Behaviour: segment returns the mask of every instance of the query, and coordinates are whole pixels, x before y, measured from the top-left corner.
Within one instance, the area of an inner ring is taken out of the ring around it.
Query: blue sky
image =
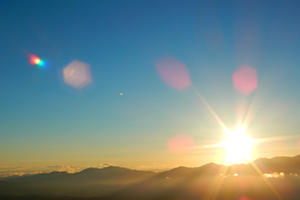
[[[188,70],[193,87],[203,96],[227,126],[232,130],[236,125],[236,107],[243,104],[249,109],[252,102],[255,102],[253,118],[247,132],[254,138],[267,138],[286,137],[281,140],[271,140],[257,145],[254,156],[296,155],[300,152],[297,146],[298,136],[299,101],[300,25],[299,2],[295,1],[100,1],[2,1],[0,5],[0,92],[0,159],[4,167],[23,166],[28,169],[50,165],[93,165],[107,162],[137,168],[168,168],[180,165],[191,166],[198,166],[212,161],[222,163],[224,150],[199,148],[191,155],[185,157],[173,155],[168,151],[167,140],[180,133],[192,136],[197,147],[220,142],[224,137],[224,132],[191,88],[180,92],[167,85],[161,80],[154,63],[166,56],[170,56],[184,64]],[[93,82],[89,87],[79,91],[64,84],[60,71],[75,59],[90,64]],[[258,76],[258,88],[249,95],[244,95],[235,90],[232,84],[232,75],[243,64],[256,68]],[[47,63],[44,67],[33,66],[28,63],[28,53],[37,55]]]

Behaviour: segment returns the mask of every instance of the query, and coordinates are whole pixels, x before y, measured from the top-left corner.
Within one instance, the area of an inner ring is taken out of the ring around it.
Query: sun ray
[[[254,107],[257,102],[258,97],[261,93],[262,87],[265,81],[266,77],[266,72],[262,79],[260,83],[257,88],[255,95],[252,102],[251,103],[246,115],[244,119],[242,124],[244,125],[242,126],[248,127],[250,123],[251,122],[253,117],[253,114],[254,110],[253,112]]]
[[[269,187],[279,200],[283,200],[283,198],[281,196],[269,181],[265,178],[263,178],[264,181],[268,187]],[[259,168],[254,162],[250,162],[250,163],[252,166],[261,177],[263,177],[263,174]],[[250,160],[250,157],[249,158]]]
[[[215,200],[217,197],[222,184],[224,180],[224,177],[220,177],[215,189],[213,195],[212,200]],[[226,175],[229,168],[228,166],[224,166],[223,171],[221,174],[225,174]]]
[[[226,133],[228,135],[232,134],[224,123],[208,103],[202,96],[198,90],[193,86],[192,87],[193,89],[196,94],[213,116],[218,123],[223,129]],[[252,120],[253,116],[253,110],[258,98],[259,92],[261,90],[261,86],[255,95],[254,99],[251,104],[243,121],[242,125],[243,129],[246,129],[249,125]],[[262,177],[263,175],[261,171],[252,160],[249,154],[244,154],[246,155],[243,155],[246,159],[253,167],[260,176]],[[216,199],[224,179],[224,178],[219,179],[219,180],[213,193],[212,200]],[[267,179],[263,179],[264,181],[267,185],[269,187],[279,200],[283,200],[279,193],[277,191]],[[220,143],[218,144],[206,145],[195,147],[198,148],[213,148],[217,147],[224,146],[224,143]],[[257,142],[261,142],[266,141],[269,139],[265,139],[255,140],[249,139],[249,146]],[[228,166],[224,166],[223,174],[226,174],[228,170]],[[285,138],[283,137],[278,137],[276,138],[272,138],[275,140]],[[252,149],[250,147],[250,150],[246,149],[248,150],[245,152],[249,151]]]
[[[229,131],[225,124],[224,123],[212,108],[200,93],[193,85],[192,87],[194,91],[197,95],[199,98],[210,112],[213,116],[215,119],[227,134]]]
[[[281,136],[271,137],[265,138],[255,139],[255,143],[260,143],[274,141],[280,141],[287,140],[291,139],[300,138],[300,136],[298,135],[289,135],[285,136]]]
[[[194,147],[194,149],[205,149],[216,148],[223,147],[222,144],[223,143],[214,143],[216,144],[204,145],[199,145]]]
[[[242,124],[244,125],[242,126],[248,127],[251,121],[252,121],[253,115],[253,110],[255,105],[257,101],[258,96],[261,89],[259,87],[254,97],[253,101],[252,101],[245,117]]]

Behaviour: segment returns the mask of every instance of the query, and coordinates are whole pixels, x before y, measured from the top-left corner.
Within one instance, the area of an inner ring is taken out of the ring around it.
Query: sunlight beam
[[[272,185],[266,178],[263,178],[263,179],[268,187],[269,187],[279,200],[283,200],[283,199],[277,191]],[[256,171],[262,178],[263,176],[263,174],[256,164],[254,162],[250,162],[250,163]],[[249,158],[250,160],[250,157]]]
[[[226,126],[220,118],[216,113],[211,107],[208,103],[197,90],[193,85],[192,88],[199,98],[210,112],[213,116],[215,119],[223,129],[226,133],[230,132]]]

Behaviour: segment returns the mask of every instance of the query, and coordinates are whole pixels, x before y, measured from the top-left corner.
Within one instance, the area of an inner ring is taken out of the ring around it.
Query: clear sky
[[[88,167],[99,167],[111,164],[138,169],[163,170],[181,165],[192,167],[199,166],[210,162],[223,163],[226,156],[226,150],[210,146],[224,140],[226,133],[202,100],[204,99],[229,130],[233,130],[250,111],[246,131],[249,137],[260,141],[252,146],[251,158],[279,156],[293,156],[299,154],[300,124],[300,22],[299,1],[180,1],[173,0],[155,1],[32,1],[0,1],[0,176],[9,173],[60,170],[77,170]],[[75,60],[90,64],[92,83],[80,90],[64,83],[63,69]],[[255,70],[258,84],[249,94],[244,94],[236,90],[233,84],[233,75],[243,65]],[[168,69],[165,74],[159,69],[169,62],[179,66],[179,71],[168,83]],[[181,156],[172,145],[172,141],[178,138],[192,147]],[[28,56],[32,54],[36,55],[46,62],[44,66],[30,65]]]

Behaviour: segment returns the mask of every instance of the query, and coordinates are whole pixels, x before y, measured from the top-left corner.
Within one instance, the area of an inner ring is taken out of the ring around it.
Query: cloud
[[[111,166],[117,166],[111,163],[99,163],[101,164],[87,165],[63,165],[57,166],[57,167],[56,171],[63,172],[74,173],[79,172],[85,169],[90,168],[103,168]],[[54,169],[54,166],[53,167]]]
[[[56,168],[56,171],[63,172],[74,173],[79,172],[85,169],[90,168],[102,168],[111,166],[114,164],[108,163],[100,163],[102,164],[86,165],[63,165],[55,166],[51,166],[51,168]],[[49,165],[48,167],[50,167]]]
[[[48,165],[50,166],[46,166],[46,168],[59,168],[63,166],[64,165]]]
[[[62,172],[75,173],[81,171],[82,171],[83,168],[81,166],[71,165],[64,165],[60,166],[57,170],[57,171]]]
[[[21,171],[17,171],[13,172],[0,172],[0,177],[6,177],[13,176],[18,175],[16,176],[31,175],[35,174],[44,173],[41,171],[25,171],[27,172]]]
[[[19,176],[36,174],[41,173],[49,173],[53,171],[72,173],[74,173],[79,172],[87,168],[102,168],[112,166],[116,166],[111,163],[99,163],[101,164],[87,165],[49,165],[42,167],[35,167],[25,168],[21,166],[0,166],[0,177],[4,177],[17,175]]]
[[[114,164],[110,163],[100,163],[102,164],[98,164],[90,166],[91,167],[98,168],[102,168],[112,166],[114,166]]]

